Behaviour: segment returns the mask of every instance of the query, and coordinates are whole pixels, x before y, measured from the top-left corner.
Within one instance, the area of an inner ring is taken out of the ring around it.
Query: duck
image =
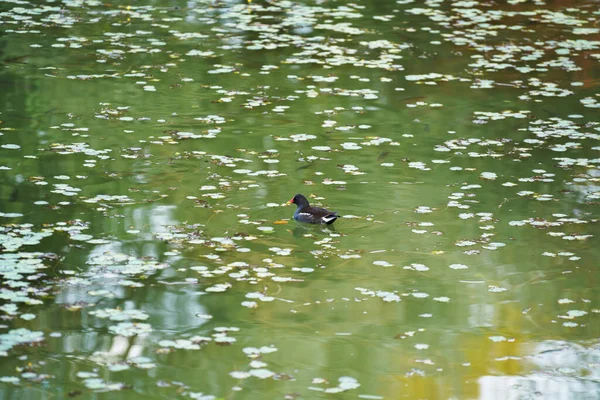
[[[292,199],[287,202],[289,204],[296,204],[297,208],[292,217],[296,220],[305,223],[330,225],[339,217],[338,213],[322,208],[310,206],[307,198],[301,194],[296,194]]]

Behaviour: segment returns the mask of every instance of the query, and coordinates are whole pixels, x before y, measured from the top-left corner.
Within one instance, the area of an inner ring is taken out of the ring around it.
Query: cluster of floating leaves
[[[95,372],[79,371],[76,377],[81,379],[83,384],[89,389],[96,390],[102,392],[117,391],[123,389],[125,385],[121,383],[107,381],[99,377],[99,373]]]
[[[250,263],[246,261],[238,261],[226,262],[229,258],[248,258],[247,254],[252,252],[248,246],[248,242],[268,237],[274,231],[274,227],[264,225],[266,221],[259,221],[251,220],[247,214],[238,214],[240,224],[256,226],[256,231],[242,232],[226,237],[206,237],[199,233],[197,225],[186,230],[180,227],[167,227],[166,231],[157,234],[157,238],[178,247],[185,246],[192,246],[197,249],[204,248],[206,252],[203,256],[206,260],[208,265],[193,265],[180,271],[189,271],[187,282],[194,283],[203,282],[205,292],[212,293],[224,292],[230,289],[235,281],[253,285],[263,282],[303,282],[305,274],[313,272],[314,268],[303,267],[299,268],[295,267],[290,268],[287,262],[283,259],[293,254],[293,249],[273,246],[267,249],[268,255],[257,263]],[[338,255],[342,256],[342,251],[333,246],[341,235],[332,231],[328,236],[314,240],[315,250],[311,253],[317,258]],[[261,302],[272,302],[275,298],[260,292],[247,292],[245,301],[240,304],[249,308],[257,308]],[[306,238],[314,238],[309,233]]]
[[[230,376],[239,380],[254,377],[259,379],[276,378],[278,374],[266,368],[269,365],[263,360],[263,356],[277,351],[278,349],[272,345],[270,346],[263,346],[259,348],[253,347],[247,347],[243,349],[244,354],[251,360],[249,363],[249,369],[246,371],[234,371],[230,372]]]
[[[140,287],[144,286],[143,279],[170,266],[165,263],[160,263],[152,259],[142,259],[120,253],[107,252],[100,255],[90,257],[87,263],[90,266],[83,272],[70,271],[67,277],[62,280],[62,285],[73,286],[91,286],[96,285],[104,287],[111,283],[115,285],[134,287]],[[110,311],[104,311],[99,315],[103,315]],[[122,317],[127,314],[122,313],[118,313]]]
[[[101,309],[90,311],[90,314],[96,316],[97,318],[108,319],[112,321],[144,320],[148,319],[149,315],[140,310],[131,309],[124,310],[116,308],[114,309]]]
[[[95,242],[93,236],[80,233],[90,227],[81,220],[72,220],[67,222],[59,222],[52,224],[47,224],[40,230],[35,230],[32,224],[13,224],[0,226],[0,247],[4,250],[0,257],[0,275],[2,279],[0,285],[0,299],[7,301],[0,309],[10,316],[17,316],[20,303],[27,306],[43,304],[43,298],[47,297],[54,286],[50,280],[50,274],[47,273],[49,264],[55,263],[60,257],[53,253],[30,252],[25,251],[28,247],[37,245],[45,238],[58,234],[67,235],[70,240],[77,241],[86,241],[93,244],[98,244],[104,241]],[[33,319],[36,315],[28,313],[21,315],[21,319]]]
[[[43,332],[35,331],[31,331],[27,329],[23,328],[11,330],[7,333],[0,335],[0,357],[4,357],[8,355],[8,351],[16,346],[41,342],[44,338]]]
[[[310,390],[327,393],[339,393],[359,388],[360,384],[355,378],[347,376],[343,376],[338,379],[338,384],[337,386],[325,388],[313,386],[309,387]],[[325,379],[321,378],[316,378],[311,382],[314,384],[324,384],[328,383]]]

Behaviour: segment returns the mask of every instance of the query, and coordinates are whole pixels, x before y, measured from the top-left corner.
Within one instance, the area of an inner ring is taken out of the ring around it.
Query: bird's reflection
[[[313,225],[303,224],[297,223],[293,229],[289,230],[295,238],[301,238],[307,235],[311,235],[328,236],[331,234],[340,234],[340,232],[336,229],[334,225]]]

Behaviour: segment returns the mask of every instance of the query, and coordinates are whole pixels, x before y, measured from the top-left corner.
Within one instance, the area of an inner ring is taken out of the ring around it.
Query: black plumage
[[[293,217],[297,220],[301,222],[313,224],[321,224],[330,225],[339,217],[338,213],[322,208],[310,206],[306,197],[301,194],[297,194],[292,199],[287,202],[298,205]]]

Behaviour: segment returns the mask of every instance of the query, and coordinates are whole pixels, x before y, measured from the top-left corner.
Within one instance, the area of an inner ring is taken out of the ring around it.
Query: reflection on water
[[[5,35],[0,38],[0,272],[0,398],[88,397],[97,395],[208,399],[323,398],[342,392],[362,398],[598,398],[598,296],[594,279],[598,268],[598,186],[597,53],[600,46],[594,2],[480,4],[476,2],[305,2],[194,2],[166,7],[150,2],[127,5],[61,2],[57,7],[6,3],[0,16]],[[310,197],[311,204],[336,210],[342,217],[329,227],[298,224],[283,203],[299,191]]]
[[[328,226],[313,226],[305,224],[293,222],[293,227],[290,231],[295,238],[309,237],[318,236],[325,237],[333,235],[334,237],[341,236],[336,227],[332,225]]]

